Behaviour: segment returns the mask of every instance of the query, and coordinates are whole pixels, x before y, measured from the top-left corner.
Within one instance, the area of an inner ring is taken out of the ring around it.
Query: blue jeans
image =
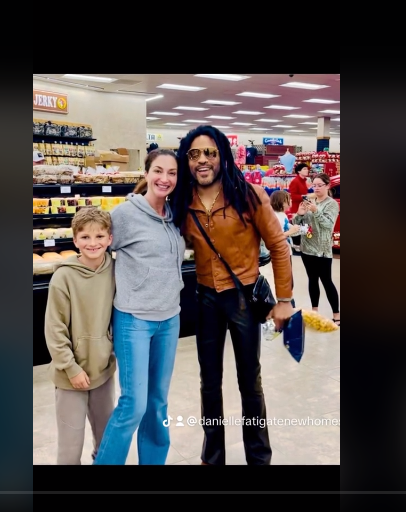
[[[168,394],[173,371],[180,326],[180,317],[177,315],[165,321],[147,321],[138,319],[131,314],[122,312],[114,308],[113,315],[113,335],[114,349],[117,359],[121,392],[117,406],[113,412],[106,427],[94,464],[99,465],[124,465],[126,461],[133,437],[137,428],[138,459],[140,465],[164,465],[170,447],[169,429],[162,424],[167,417]]]

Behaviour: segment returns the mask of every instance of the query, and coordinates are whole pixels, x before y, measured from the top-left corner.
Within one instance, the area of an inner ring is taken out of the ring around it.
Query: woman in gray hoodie
[[[185,242],[172,221],[172,212],[166,199],[176,186],[177,178],[177,165],[176,156],[171,150],[157,149],[148,154],[145,161],[146,194],[130,194],[127,201],[119,205],[111,212],[113,239],[111,249],[116,252],[115,276],[116,282],[113,316],[113,343],[118,365],[121,395],[105,430],[94,465],[125,465],[134,434],[138,427],[137,438],[139,465],[164,465],[170,445],[169,430],[166,426],[169,387],[172,375],[180,327],[180,292],[184,286],[181,269],[185,248]]]

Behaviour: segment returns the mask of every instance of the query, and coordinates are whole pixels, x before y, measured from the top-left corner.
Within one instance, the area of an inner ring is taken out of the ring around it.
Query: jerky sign
[[[33,110],[36,110],[64,114],[68,114],[68,99],[66,94],[57,93],[53,92],[37,90],[33,89]]]

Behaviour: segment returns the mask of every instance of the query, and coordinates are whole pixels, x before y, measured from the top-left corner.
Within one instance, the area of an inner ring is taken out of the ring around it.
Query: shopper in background
[[[309,176],[309,167],[304,163],[299,163],[295,168],[296,177],[292,179],[289,188],[289,192],[291,196],[292,201],[292,205],[290,211],[292,213],[296,213],[300,204],[303,200],[303,195],[308,195],[308,189],[307,180]]]
[[[299,163],[295,168],[296,177],[291,180],[289,187],[289,191],[292,200],[292,204],[290,210],[290,214],[296,214],[299,206],[303,199],[303,195],[307,195],[310,199],[311,195],[308,191],[307,178],[308,180],[310,169],[306,163]],[[292,236],[292,246],[296,249],[294,250],[299,250],[300,246],[300,236]]]
[[[261,186],[249,184],[234,162],[228,138],[216,128],[204,125],[191,130],[181,142],[178,153],[179,173],[178,184],[170,200],[173,205],[175,223],[180,226],[190,246],[194,250],[198,286],[197,290],[198,314],[196,337],[201,380],[201,413],[205,419],[203,448],[201,456],[203,465],[225,465],[225,431],[220,419],[224,417],[222,391],[223,357],[226,334],[229,328],[235,353],[237,373],[242,402],[242,411],[244,418],[258,418],[256,424],[243,424],[243,439],[247,463],[251,465],[269,465],[272,453],[266,423],[266,410],[261,380],[260,350],[261,334],[260,323],[255,319],[248,299],[241,305],[238,291],[222,262],[210,248],[194,221],[188,210],[193,209],[206,232],[221,255],[242,282],[249,298],[259,273],[259,248],[261,237],[271,253],[278,304],[272,310],[277,329],[294,313],[291,305],[292,293],[291,270],[288,245],[277,218],[270,206],[269,197]]]
[[[126,202],[120,204],[112,211],[113,235],[112,251],[116,251],[116,294],[114,299],[113,320],[114,350],[118,361],[121,396],[108,424],[94,464],[99,465],[125,465],[134,434],[138,428],[137,440],[139,465],[164,465],[170,445],[169,429],[163,424],[167,417],[168,395],[173,369],[180,328],[180,292],[184,286],[181,269],[186,244],[172,221],[172,213],[166,198],[174,189],[177,182],[177,163],[175,153],[166,149],[156,149],[147,155],[145,162],[146,193],[131,194]],[[143,191],[143,184],[139,184],[138,191]]]
[[[290,209],[292,204],[290,194],[284,190],[275,191],[270,195],[270,199],[271,205],[277,216],[281,225],[283,231],[287,240],[289,247],[291,265],[292,263],[292,236],[299,233],[300,229],[300,225],[294,225],[290,224],[287,216],[285,212]],[[293,275],[292,271],[292,291],[294,286]],[[292,298],[292,307],[295,308],[295,302]]]
[[[293,220],[293,224],[308,224],[310,229],[307,235],[302,235],[300,247],[302,260],[309,278],[309,292],[313,311],[318,311],[320,293],[319,280],[321,281],[332,309],[334,322],[340,326],[339,299],[337,290],[332,280],[332,237],[333,229],[339,213],[339,207],[337,202],[329,196],[330,180],[328,174],[317,174],[313,181],[313,186],[316,199],[314,203],[310,201],[302,201],[298,209],[297,214]]]
[[[33,165],[42,165],[46,163],[46,159],[43,153],[39,151],[33,151]]]
[[[80,255],[67,258],[56,268],[50,281],[45,317],[45,340],[52,359],[50,366],[50,375],[55,387],[56,420],[58,433],[57,448],[57,465],[80,465],[84,442],[86,417],[88,417],[93,435],[93,459],[97,453],[106,424],[114,408],[115,398],[114,375],[116,364],[110,332],[110,323],[115,286],[113,260],[106,250],[112,242],[110,214],[92,207],[82,209],[73,217],[72,225],[74,245],[80,250]]]

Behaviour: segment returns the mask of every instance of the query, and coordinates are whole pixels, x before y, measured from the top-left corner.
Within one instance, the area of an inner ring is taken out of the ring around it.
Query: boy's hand
[[[69,379],[74,389],[84,389],[88,388],[90,384],[90,380],[86,372],[82,371],[81,373],[74,377],[70,379]]]

